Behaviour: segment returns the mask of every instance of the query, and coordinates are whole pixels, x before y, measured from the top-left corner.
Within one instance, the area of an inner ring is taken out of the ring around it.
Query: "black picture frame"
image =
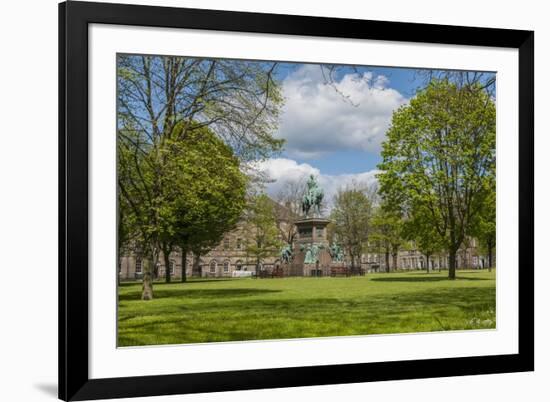
[[[59,5],[59,398],[65,400],[84,400],[298,386],[513,372],[534,371],[534,65],[534,32],[529,31],[329,18],[130,5],[70,1]],[[88,26],[92,23],[156,27],[187,28],[207,30],[313,36],[514,48],[519,50],[519,150],[519,262],[519,342],[517,354],[368,363],[218,372],[96,379],[89,379],[88,325]]]

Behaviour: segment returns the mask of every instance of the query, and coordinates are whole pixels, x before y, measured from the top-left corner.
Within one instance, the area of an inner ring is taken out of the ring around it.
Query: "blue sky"
[[[378,148],[370,149],[359,149],[353,146],[335,147],[327,150],[322,155],[312,156],[304,156],[296,153],[292,143],[287,143],[286,148],[281,157],[292,159],[299,163],[307,163],[321,170],[323,174],[337,175],[341,174],[360,173],[374,169],[381,160]],[[345,75],[366,73],[370,73],[375,77],[383,77],[387,80],[384,84],[384,88],[393,90],[402,95],[405,101],[412,97],[421,83],[415,69],[401,68],[377,67],[365,66],[353,69],[345,66],[340,66],[333,78],[336,83],[341,82]],[[285,86],[285,79],[292,79],[293,74],[307,66],[318,69],[322,68],[317,65],[309,65],[294,63],[285,63],[280,65],[277,71],[277,79]],[[356,109],[359,116],[360,100],[348,102],[343,98],[348,94],[342,93],[339,100],[337,96],[330,100],[353,113]],[[293,124],[292,117],[283,114],[283,124]],[[333,132],[334,136],[344,136],[350,134],[343,131]],[[279,134],[280,138],[285,138],[285,131]],[[327,84],[324,76],[320,85]],[[364,117],[365,121],[370,117],[366,113]],[[325,118],[330,119],[330,115]],[[312,125],[313,130],[316,125]],[[322,121],[318,122],[323,125]]]
[[[416,71],[412,69],[362,66],[353,68],[340,65],[336,68],[331,80],[327,80],[328,69],[317,64],[284,63],[279,65],[276,77],[280,84],[285,101],[278,129],[274,136],[287,140],[282,154],[260,163],[260,167],[272,181],[266,187],[268,194],[275,198],[287,182],[303,181],[311,174],[315,175],[324,189],[328,206],[338,189],[353,182],[363,186],[376,182],[377,166],[380,161],[380,150],[394,110],[407,103],[421,83]]]
[[[260,167],[272,181],[266,187],[268,194],[275,198],[287,182],[303,181],[311,174],[315,175],[324,189],[328,207],[338,189],[354,183],[364,187],[376,183],[377,166],[381,161],[380,152],[393,112],[401,106],[406,105],[420,87],[425,83],[417,70],[405,68],[375,67],[364,66],[356,67],[339,66],[328,83],[326,67],[316,64],[283,63],[278,66],[276,77],[280,83],[285,101],[275,137],[286,139],[285,148],[282,154],[260,163]]]
[[[325,190],[326,198],[329,202],[340,187],[344,187],[353,183],[363,186],[376,183],[377,165],[381,162],[380,151],[395,110],[408,103],[425,81],[415,69],[392,67],[360,66],[333,66],[332,71],[328,65],[296,63],[278,63],[274,78],[279,82],[284,102],[281,110],[279,124],[273,136],[286,140],[283,152],[266,160],[255,163],[271,179],[266,187],[268,194],[274,198],[287,183],[305,181],[309,175],[315,175]],[[161,58],[156,61],[161,65]]]

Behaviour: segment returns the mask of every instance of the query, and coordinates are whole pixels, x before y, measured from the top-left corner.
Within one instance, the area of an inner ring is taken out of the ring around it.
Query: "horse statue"
[[[302,199],[302,211],[306,217],[309,215],[309,211],[313,209],[313,215],[318,214],[316,215],[320,215],[321,211],[320,210],[322,201],[324,196],[324,192],[318,185],[314,175],[310,175],[310,177],[307,183],[307,190]]]
[[[292,260],[293,256],[291,246],[289,245],[285,245],[282,249],[280,254],[281,258],[281,259],[284,263],[289,264]]]

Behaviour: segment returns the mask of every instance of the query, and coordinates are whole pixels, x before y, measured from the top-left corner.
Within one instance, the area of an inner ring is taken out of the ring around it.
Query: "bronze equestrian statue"
[[[318,185],[314,176],[310,174],[310,177],[307,183],[307,190],[302,199],[302,211],[307,218],[311,210],[313,216],[320,216],[321,212],[321,206],[324,195],[323,191]]]

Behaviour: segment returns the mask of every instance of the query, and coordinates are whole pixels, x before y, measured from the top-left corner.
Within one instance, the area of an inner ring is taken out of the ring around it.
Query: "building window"
[[[229,272],[229,261],[225,261],[223,266],[223,270],[225,273]]]
[[[224,250],[228,250],[230,247],[230,243],[228,238],[225,238],[223,242],[223,246]]]
[[[171,276],[172,275],[174,274],[175,268],[175,263],[174,261],[170,261],[169,266]]]
[[[236,248],[240,250],[242,247],[242,240],[241,238],[237,238],[237,243]]]
[[[141,259],[136,259],[135,270],[136,273],[141,273],[142,271],[142,263]]]
[[[212,262],[211,260],[210,267],[210,273],[214,273],[216,272],[217,264],[215,260],[213,260]]]
[[[236,270],[238,271],[242,270],[242,262],[239,260],[238,260],[235,265],[236,265]]]

